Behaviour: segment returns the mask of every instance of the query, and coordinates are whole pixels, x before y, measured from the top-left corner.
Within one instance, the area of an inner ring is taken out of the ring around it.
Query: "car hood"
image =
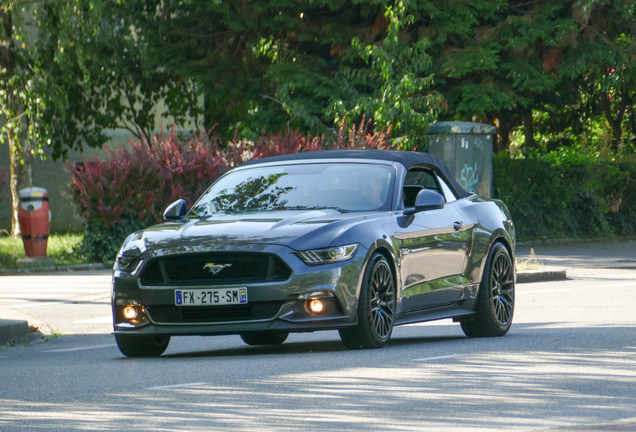
[[[334,209],[305,211],[284,211],[260,213],[251,213],[236,215],[217,215],[207,218],[166,223],[150,227],[129,237],[121,250],[129,253],[148,251],[153,255],[227,249],[260,250],[269,245],[287,246],[295,250],[304,250],[328,247],[343,233],[350,227],[381,216],[378,212],[353,213],[340,213]]]

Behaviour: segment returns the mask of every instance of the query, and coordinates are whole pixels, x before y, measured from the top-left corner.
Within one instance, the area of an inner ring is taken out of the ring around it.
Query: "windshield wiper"
[[[319,210],[332,209],[342,213],[348,212],[348,210],[342,209],[338,207],[328,206],[295,206],[291,207],[286,207],[280,210]]]

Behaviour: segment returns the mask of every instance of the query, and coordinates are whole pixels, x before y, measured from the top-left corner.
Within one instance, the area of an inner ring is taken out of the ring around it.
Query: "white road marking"
[[[51,287],[51,289],[24,289],[18,288],[15,290],[4,290],[0,295],[0,297],[7,296],[21,296],[24,294],[32,295],[33,294],[49,294],[53,295],[66,294],[73,295],[79,293],[106,291],[110,289],[110,287],[100,287],[98,288],[94,287],[89,290],[85,288],[79,288],[75,289],[67,288],[60,287],[59,289],[55,289],[55,287]]]
[[[25,284],[6,283],[1,279],[3,289],[37,290],[67,289],[75,290],[76,289],[92,289],[99,288],[104,289],[112,286],[112,283],[88,282],[80,284],[72,283],[73,284],[65,283],[51,283],[43,281],[41,282]]]
[[[0,306],[0,308],[21,308],[32,307],[45,306],[57,304],[71,304],[77,302],[91,302],[96,300],[107,299],[111,299],[111,294],[104,293],[99,295],[88,297],[79,297],[74,299],[64,300],[60,300],[40,301],[36,302],[32,300],[20,300],[25,303],[6,305]]]
[[[455,354],[453,355],[449,355],[432,357],[426,358],[414,359],[411,361],[418,362],[423,362],[444,359],[454,358],[466,356],[469,354]]]
[[[566,292],[575,291],[575,289],[556,289],[552,290],[546,290],[526,291],[520,291],[516,290],[515,295],[523,294],[536,293],[543,293],[562,292]]]
[[[595,285],[591,287],[597,288],[595,287],[617,287],[632,286],[636,286],[636,282],[631,282],[629,283],[611,284]]]
[[[72,348],[60,349],[41,351],[46,353],[61,352],[65,352],[82,351],[86,350],[99,349],[113,347],[118,346],[115,344],[106,344],[102,345],[98,345],[86,347],[80,347]]]
[[[7,301],[11,300],[12,301],[22,301],[24,300],[32,302],[33,298],[25,298],[26,296],[17,297],[15,293],[10,294],[6,294],[4,295],[0,294],[0,300]],[[70,298],[77,295],[77,293],[70,293],[56,292],[54,293],[48,293],[50,297],[54,297],[54,300],[59,300],[63,299]],[[36,299],[41,301],[42,297],[48,297],[45,295]],[[33,293],[27,293],[30,295]]]
[[[147,390],[155,390],[168,389],[184,387],[193,386],[207,385],[209,383],[205,382],[197,382],[193,383],[180,384],[172,385],[161,386],[149,387],[145,389]]]
[[[108,323],[112,324],[113,322],[113,317],[109,315],[110,316],[100,317],[94,318],[76,321],[73,322],[75,323]]]
[[[627,280],[631,279],[636,278],[636,274],[611,275],[581,275],[571,274],[573,275],[568,274],[568,278],[571,279],[582,280],[586,279],[593,280]]]

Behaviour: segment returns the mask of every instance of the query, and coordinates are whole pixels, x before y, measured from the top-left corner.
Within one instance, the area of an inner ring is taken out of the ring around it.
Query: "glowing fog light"
[[[316,298],[309,301],[309,310],[313,313],[317,314],[322,313],[325,309],[325,305],[322,300]]]
[[[135,307],[131,306],[125,306],[122,311],[124,318],[128,320],[132,320],[136,318],[137,316],[137,311]]]

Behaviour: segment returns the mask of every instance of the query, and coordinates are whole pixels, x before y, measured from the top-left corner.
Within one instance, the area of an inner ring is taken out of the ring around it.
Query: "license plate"
[[[244,304],[248,304],[247,288],[228,288],[226,289],[198,290],[175,290],[175,305],[180,306],[208,306],[221,305]]]

